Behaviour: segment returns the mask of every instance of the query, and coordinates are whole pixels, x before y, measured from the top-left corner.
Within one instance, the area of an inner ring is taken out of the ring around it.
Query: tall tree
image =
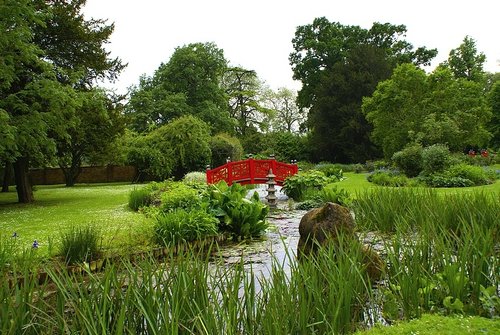
[[[77,108],[69,123],[68,134],[56,139],[58,162],[64,172],[67,186],[73,186],[78,175],[84,158],[97,150],[105,150],[107,146],[123,128],[122,123],[118,120],[119,114],[114,111],[116,105],[111,104],[111,97],[106,97],[106,92],[94,88],[98,80],[107,79],[113,82],[125,66],[118,57],[112,59],[104,48],[114,29],[114,25],[100,19],[86,19],[81,11],[87,0],[35,0],[39,10],[49,11],[50,15],[45,19],[45,25],[34,28],[34,42],[44,50],[44,58],[48,59],[53,66],[59,83],[73,87],[77,91],[82,105]]]
[[[19,203],[34,201],[32,189],[27,174],[30,163],[44,164],[53,159],[56,151],[56,139],[67,140],[70,136],[67,130],[78,121],[75,117],[75,110],[80,107],[81,102],[76,91],[87,87],[96,79],[108,72],[97,66],[102,57],[87,62],[96,51],[94,47],[98,44],[102,49],[102,39],[94,44],[93,33],[102,22],[95,22],[85,29],[73,29],[74,25],[83,24],[80,19],[70,20],[75,16],[84,19],[79,13],[84,1],[5,0],[0,3],[0,26],[2,33],[0,39],[0,60],[0,75],[3,79],[0,85],[0,108],[8,122],[7,130],[14,139],[14,144],[8,145],[9,159],[13,163]],[[71,21],[71,26],[65,26],[65,21]],[[108,55],[104,50],[102,55],[107,59]],[[97,38],[103,38],[100,33]]]
[[[124,131],[124,123],[121,114],[121,105],[120,101],[122,97],[117,97],[115,101],[111,100],[103,89],[94,89],[92,90],[79,93],[79,98],[82,102],[81,106],[76,109],[74,121],[68,129],[68,137],[57,140],[57,149],[58,163],[64,173],[66,186],[74,186],[77,178],[81,171],[81,165],[85,160],[89,161],[90,157],[101,154],[109,150],[116,137]]]
[[[500,149],[500,80],[494,83],[489,93],[488,98],[489,105],[491,109],[492,113],[492,117],[488,125],[488,129],[492,134],[492,138],[489,144],[495,148]]]
[[[386,158],[391,158],[394,153],[404,148],[408,143],[417,142],[425,146],[441,143],[447,145],[451,150],[460,151],[469,146],[484,146],[488,141],[491,135],[484,129],[492,114],[487,107],[485,98],[482,92],[483,88],[481,84],[462,78],[455,78],[450,70],[440,66],[430,75],[410,64],[404,64],[396,68],[391,78],[380,83],[372,97],[364,98],[363,109],[368,120],[374,125],[373,136],[374,141],[382,147]]]
[[[231,117],[237,120],[236,132],[241,138],[246,136],[249,128],[253,128],[257,130],[262,130],[268,127],[265,125],[266,117],[269,112],[259,101],[262,85],[257,76],[256,72],[252,70],[248,70],[238,67],[229,67],[226,71],[223,77],[222,85],[229,99],[229,112]]]
[[[408,62],[426,65],[437,54],[437,50],[428,50],[422,47],[415,50],[410,43],[402,39],[406,31],[406,26],[376,23],[368,31],[358,26],[345,26],[335,22],[330,22],[325,18],[316,18],[312,24],[298,27],[293,42],[294,49],[289,58],[294,74],[294,78],[302,82],[302,88],[298,94],[298,107],[309,108],[308,124],[315,149],[314,158],[320,160],[338,160],[346,162],[361,161],[374,155],[373,144],[368,141],[370,127],[364,120],[361,111],[361,98],[372,93],[378,81],[385,79],[390,75],[390,71],[396,64]],[[359,94],[351,90],[361,89]]]
[[[79,89],[90,89],[95,86],[97,80],[107,79],[113,82],[126,66],[118,57],[110,58],[110,54],[104,47],[114,30],[114,24],[108,24],[107,20],[90,18],[86,19],[82,12],[87,0],[33,0],[38,10],[48,12],[43,25],[34,26],[34,41],[44,52],[44,58],[50,61],[56,71],[58,79],[61,83],[71,85]]]
[[[485,73],[483,69],[483,66],[486,59],[485,54],[477,51],[475,40],[468,36],[466,36],[459,47],[451,50],[449,54],[448,60],[443,63],[443,65],[449,67],[456,78],[462,78],[473,81],[483,81]]]
[[[33,41],[33,29],[42,26],[44,21],[50,13],[46,11],[35,9],[32,1],[22,0],[5,0],[0,3],[0,29],[2,33],[0,39],[0,75],[2,79],[0,86],[0,110],[7,125],[2,127],[10,140],[0,145],[9,156],[3,159],[13,163],[17,193],[19,202],[28,203],[34,200],[31,185],[28,178],[28,168],[31,161],[43,162],[54,155],[55,149],[55,144],[51,134],[57,134],[63,136],[69,115],[74,111],[75,105],[72,89],[61,85],[57,80],[51,64],[43,56],[43,52]]]
[[[297,92],[293,90],[284,87],[280,87],[276,92],[269,88],[264,94],[264,102],[268,104],[272,112],[271,121],[270,121],[272,129],[277,131],[294,132],[299,132],[303,129],[303,125],[306,119],[307,114],[305,108],[299,108],[296,101],[297,97]]]
[[[234,124],[229,115],[227,108],[227,97],[221,85],[221,80],[227,66],[222,50],[212,43],[193,43],[176,49],[168,62],[160,65],[152,77],[142,77],[138,86],[133,88],[130,95],[130,101],[127,107],[126,112],[130,120],[130,126],[135,130],[141,132],[147,132],[168,123],[177,118],[184,115],[194,115],[212,126],[212,132],[227,131],[232,131]]]

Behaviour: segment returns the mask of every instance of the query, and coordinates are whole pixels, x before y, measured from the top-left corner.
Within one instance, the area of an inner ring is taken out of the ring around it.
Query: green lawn
[[[367,173],[360,173],[358,174],[350,172],[351,173],[344,173],[345,180],[338,183],[339,187],[341,187],[350,193],[355,196],[356,193],[371,189],[385,186],[381,186],[375,185],[367,181]],[[436,188],[438,193],[444,193],[448,194],[453,193],[464,193],[477,191],[494,192],[500,193],[500,180],[497,180],[496,183],[488,185],[471,187],[457,188]]]
[[[103,238],[103,247],[112,253],[127,253],[142,249],[152,242],[152,221],[142,214],[131,211],[127,206],[129,192],[135,187],[141,186],[126,184],[94,184],[92,185],[78,185],[69,189],[63,185],[49,186],[37,186],[34,204],[16,204],[17,196],[12,186],[10,193],[0,193],[0,234],[4,237],[10,237],[15,231],[18,235],[17,242],[23,249],[30,247],[35,238],[40,244],[39,254],[43,255],[54,254],[57,250],[61,233],[73,226],[88,225],[93,225],[101,229]],[[366,179],[366,174],[345,173],[346,179],[340,182],[339,186],[345,189],[353,195],[366,190],[379,187],[370,183]],[[500,180],[494,184],[485,186],[456,189],[438,189],[438,192],[466,192],[477,191],[500,192]]]
[[[112,248],[112,252],[126,252],[131,251],[151,241],[150,232],[151,222],[144,215],[129,210],[127,205],[129,191],[138,186],[119,184],[96,184],[92,185],[79,185],[72,188],[68,188],[61,185],[53,186],[37,186],[35,193],[35,204],[18,204],[16,193],[11,186],[11,193],[0,193],[0,234],[9,237],[15,232],[19,236],[17,240],[23,249],[30,246],[35,239],[41,244],[38,253],[44,255],[49,254],[50,245],[52,245],[52,254],[57,251],[60,233],[73,226],[86,225],[94,225],[102,231],[103,245],[106,249]]]

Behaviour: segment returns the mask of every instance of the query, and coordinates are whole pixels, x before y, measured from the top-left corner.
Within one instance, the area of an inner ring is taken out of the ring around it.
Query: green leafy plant
[[[431,187],[441,188],[444,187],[448,188],[461,187],[467,187],[474,186],[474,184],[471,180],[459,177],[450,176],[443,174],[434,174],[432,175],[420,178],[421,182],[422,181],[426,184]]]
[[[214,216],[201,209],[187,211],[184,209],[176,209],[172,211],[158,214],[155,219],[154,230],[155,239],[158,244],[165,245],[175,245],[180,243],[198,240],[207,237],[217,235],[218,231],[218,219]]]
[[[334,176],[340,180],[343,178],[343,168],[336,164],[325,163],[321,163],[321,164],[316,165],[314,169],[322,172],[328,177]]]
[[[228,187],[225,182],[221,182],[216,185],[211,185],[208,191],[208,199],[211,210],[220,220],[220,229],[229,233],[236,238],[247,238],[259,236],[267,229],[268,225],[266,220],[266,216],[270,208],[261,202],[256,191],[250,199],[245,198],[247,192],[246,188],[238,184],[234,184]]]
[[[424,148],[422,152],[422,165],[424,174],[429,175],[434,173],[441,172],[451,166],[452,159],[451,154],[447,146],[442,144],[436,144],[431,146]]]
[[[470,180],[476,186],[489,184],[494,182],[494,178],[490,175],[488,173],[483,167],[464,164],[463,163],[452,166],[445,171],[444,175],[448,177],[456,177]]]
[[[161,195],[161,203],[159,207],[161,212],[169,212],[173,211],[177,209],[187,209],[196,208],[201,205],[201,197],[200,193],[196,188],[182,182],[174,182],[170,181],[167,186],[167,190]]]
[[[204,172],[189,172],[184,176],[183,181],[187,183],[206,183],[207,181],[206,173]]]
[[[286,178],[282,189],[285,194],[289,197],[296,201],[302,201],[306,199],[306,193],[309,192],[318,191],[328,184],[339,181],[343,179],[342,173],[328,177],[324,173],[320,171],[314,170],[309,170],[311,171],[302,172]]]
[[[371,173],[367,176],[367,180],[372,183],[377,185],[384,186],[398,187],[407,186],[410,184],[410,180],[404,175],[403,175],[396,170],[389,170],[383,169],[385,170],[377,170]]]
[[[296,209],[303,210],[307,210],[313,208],[319,207],[328,202],[336,203],[344,206],[348,206],[352,203],[353,199],[349,193],[345,190],[334,185],[328,185],[320,191],[310,192],[306,192],[305,196],[306,200],[300,203],[296,207]]]
[[[422,163],[422,155],[423,149],[421,145],[417,144],[412,145],[408,146],[402,150],[397,152],[392,156],[392,160],[395,164],[397,168],[404,172],[405,175],[409,177],[414,177],[418,176],[421,172],[423,168]]]
[[[142,188],[135,188],[130,192],[129,196],[128,205],[132,210],[137,211],[141,208],[145,206],[147,206],[151,204],[152,197],[151,196],[151,192],[148,188],[144,187]]]
[[[95,226],[90,225],[83,227],[73,227],[61,234],[61,245],[59,255],[62,256],[67,264],[73,264],[77,263],[88,262],[97,258],[101,255],[101,236],[100,232]]]

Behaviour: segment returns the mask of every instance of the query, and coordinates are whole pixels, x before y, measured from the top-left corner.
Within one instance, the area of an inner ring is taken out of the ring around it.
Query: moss
[[[500,320],[496,319],[489,319],[478,317],[448,317],[436,315],[423,315],[421,318],[391,326],[378,326],[366,331],[360,331],[354,334],[361,335],[376,335],[380,334],[389,335],[404,334],[435,335],[433,334],[448,335],[475,334],[500,334]]]

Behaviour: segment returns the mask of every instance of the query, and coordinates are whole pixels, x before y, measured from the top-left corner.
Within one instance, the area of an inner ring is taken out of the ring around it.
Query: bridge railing
[[[264,160],[251,158],[249,159],[240,161],[230,162],[216,168],[207,170],[206,172],[208,184],[216,183],[224,179],[229,186],[234,183],[245,184],[265,184],[268,179],[267,176],[271,170],[276,177],[275,178],[277,185],[282,185],[286,177],[296,174],[298,171],[298,166],[295,164],[290,164],[276,161],[275,159],[268,159]]]

